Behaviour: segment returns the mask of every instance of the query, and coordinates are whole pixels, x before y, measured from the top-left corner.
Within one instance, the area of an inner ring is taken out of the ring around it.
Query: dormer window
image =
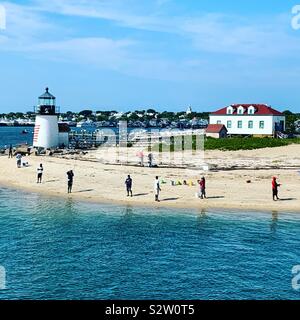
[[[234,111],[232,106],[229,106],[227,109],[227,114],[233,114],[233,110]]]
[[[239,115],[244,114],[244,107],[243,106],[239,106],[237,112]]]
[[[255,113],[255,109],[254,106],[250,106],[248,109],[248,114],[251,115]]]

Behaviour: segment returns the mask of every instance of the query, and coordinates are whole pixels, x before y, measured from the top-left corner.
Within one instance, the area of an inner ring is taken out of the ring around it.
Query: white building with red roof
[[[218,124],[225,125],[229,135],[243,135],[266,136],[273,136],[277,132],[281,132],[285,131],[285,115],[265,104],[234,104],[219,110],[210,114],[210,124]]]
[[[205,131],[206,137],[219,138],[223,138],[227,137],[227,130],[225,126],[226,125],[220,124],[209,124]]]

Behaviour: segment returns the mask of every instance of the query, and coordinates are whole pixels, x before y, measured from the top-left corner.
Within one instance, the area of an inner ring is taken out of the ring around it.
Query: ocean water
[[[76,202],[71,199],[54,199],[30,193],[17,193],[13,190],[0,188],[0,265],[6,269],[6,290],[0,290],[0,299],[300,299],[300,293],[292,288],[292,266],[300,264],[300,216],[296,214],[280,213],[274,212],[270,213],[201,211],[111,206]]]
[[[32,127],[0,127],[0,148],[4,148],[6,146],[8,147],[11,143],[14,147],[15,146],[19,144],[23,144],[27,143],[28,145],[32,145],[33,141],[33,134],[34,128]],[[26,129],[28,132],[28,134],[22,134],[22,131]]]

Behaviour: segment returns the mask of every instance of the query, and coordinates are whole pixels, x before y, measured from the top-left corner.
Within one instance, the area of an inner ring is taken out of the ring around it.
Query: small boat
[[[28,132],[25,128],[21,133],[22,134],[28,134]]]

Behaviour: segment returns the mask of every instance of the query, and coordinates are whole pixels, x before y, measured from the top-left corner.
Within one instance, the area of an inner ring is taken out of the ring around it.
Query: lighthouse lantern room
[[[56,98],[50,93],[48,88],[46,88],[46,92],[39,97],[39,103],[35,110],[36,116],[34,134],[33,142],[33,146],[37,148],[45,148],[43,149],[55,148],[59,146],[59,139],[58,116],[58,109],[56,106]]]

